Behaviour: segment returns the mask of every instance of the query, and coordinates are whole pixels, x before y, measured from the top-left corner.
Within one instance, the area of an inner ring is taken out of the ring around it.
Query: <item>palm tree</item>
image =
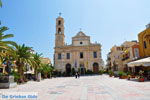
[[[12,34],[8,34],[4,35],[6,34],[2,33],[8,30],[8,28],[4,26],[2,27],[0,27],[0,50],[4,50],[10,48],[9,44],[10,45],[16,45],[16,43],[12,41],[4,41],[4,40],[15,36]]]
[[[16,62],[17,68],[18,68],[18,72],[20,77],[20,81],[23,82],[24,82],[25,78],[24,76],[24,72],[25,64],[30,64],[32,66],[34,62],[35,64],[31,51],[32,48],[30,47],[28,47],[23,44],[24,45],[16,45],[15,48],[10,51],[11,56],[13,57]]]
[[[44,76],[44,78],[47,78],[48,74],[50,74],[50,78],[51,78],[52,70],[53,72],[53,67],[49,64],[42,64],[42,73]]]
[[[0,0],[0,7],[2,7],[2,1]]]
[[[41,62],[40,57],[41,59],[42,54],[41,54],[35,53],[37,54],[33,54],[33,58],[35,62],[35,63],[33,64],[35,77],[37,80],[38,68],[42,67],[41,66]]]
[[[5,56],[6,58],[7,56],[6,52],[12,48],[11,46],[14,45],[12,46],[16,45],[16,43],[12,41],[8,41],[4,40],[10,38],[14,36],[13,34],[6,34],[5,36],[4,32],[8,30],[8,28],[4,26],[2,27],[0,27],[0,66],[4,60]]]

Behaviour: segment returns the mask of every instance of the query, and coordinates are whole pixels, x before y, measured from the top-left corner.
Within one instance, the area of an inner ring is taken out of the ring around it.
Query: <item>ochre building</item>
[[[112,52],[109,52],[108,56],[109,60],[108,58],[107,62],[109,66],[109,70],[110,69],[113,71],[124,71],[127,66],[127,63],[140,57],[139,50],[139,43],[136,41],[126,41],[122,44],[123,45],[117,46],[116,45],[112,47],[110,51]]]
[[[147,25],[145,30],[138,34],[139,43],[140,47],[140,53],[141,57],[150,57],[150,24]]]
[[[98,43],[91,43],[90,38],[90,36],[88,36],[84,33],[81,31],[80,31],[73,37],[72,38],[72,44],[68,45],[67,46],[65,42],[64,25],[64,20],[60,15],[56,20],[56,30],[55,39],[54,62],[54,66],[57,71],[65,72],[67,75],[71,75],[72,71],[77,71],[83,74],[88,70],[95,72],[93,73],[98,73],[99,70],[102,69],[103,63],[103,61],[101,57],[101,45]]]

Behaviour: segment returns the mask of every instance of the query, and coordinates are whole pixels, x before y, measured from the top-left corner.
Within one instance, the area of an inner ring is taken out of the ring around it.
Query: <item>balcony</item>
[[[122,61],[124,61],[130,58],[131,57],[127,56],[123,58]]]

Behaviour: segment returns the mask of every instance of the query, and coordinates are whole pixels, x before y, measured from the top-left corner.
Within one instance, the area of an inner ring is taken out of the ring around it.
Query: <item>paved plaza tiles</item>
[[[69,77],[59,78],[47,79],[43,80],[40,82],[28,82],[27,84],[19,85],[15,88],[7,89],[1,89],[0,91],[7,92],[38,92],[38,100],[150,100],[150,82],[138,82],[125,80],[123,79],[113,78],[106,75],[99,75],[95,76],[85,76],[78,78],[80,79],[76,79],[73,77]]]

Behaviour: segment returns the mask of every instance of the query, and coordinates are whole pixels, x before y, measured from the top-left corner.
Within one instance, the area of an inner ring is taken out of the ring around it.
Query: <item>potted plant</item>
[[[113,71],[110,70],[109,72],[109,76],[112,77],[114,75]]]
[[[99,74],[102,75],[104,71],[102,69],[101,71],[100,69]]]
[[[144,82],[145,80],[144,81],[144,76],[139,76],[139,80],[138,78],[139,82]]]
[[[121,72],[120,70],[118,74],[120,79],[121,79],[121,78],[123,74],[122,70]]]
[[[19,82],[20,80],[19,81],[20,78],[20,77],[18,73],[19,72],[14,71],[13,70],[11,74],[14,76],[14,81],[18,83],[21,83]]]
[[[130,80],[131,76],[131,75],[126,76],[129,77],[126,79]]]
[[[135,75],[133,74],[132,73],[131,78],[135,78]]]
[[[138,82],[144,82],[144,76],[143,75],[144,71],[140,70],[139,72],[139,76],[140,75],[138,80],[140,81]]]
[[[131,76],[131,72],[127,72],[127,79],[130,80]]]
[[[114,71],[114,77],[119,77],[118,71]]]
[[[120,79],[126,79],[127,78],[127,74],[121,71],[118,73]]]
[[[122,77],[120,78],[123,79],[127,79],[128,77],[126,73],[123,73]]]

